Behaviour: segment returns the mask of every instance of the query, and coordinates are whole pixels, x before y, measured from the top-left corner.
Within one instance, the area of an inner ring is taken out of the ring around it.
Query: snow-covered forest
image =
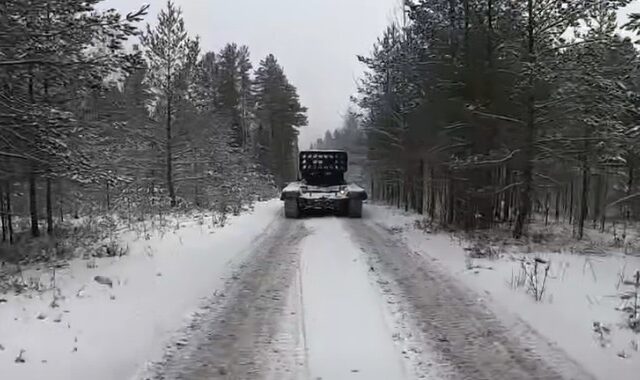
[[[0,378],[25,380],[216,379],[637,379],[640,368],[640,44],[640,13],[627,16],[633,0],[428,0],[216,1],[160,0],[135,10],[131,0],[0,0]],[[298,171],[298,136],[314,149],[348,151],[348,172],[342,152],[302,154]],[[390,24],[364,22],[371,15],[381,15],[400,3],[405,7]],[[340,86],[353,65],[362,69],[356,86]],[[344,112],[342,124],[321,125]],[[351,106],[335,110],[335,98]],[[335,38],[349,33],[363,39]]]
[[[199,209],[222,213],[237,212],[244,203],[274,196],[276,187],[295,176],[298,128],[307,124],[306,108],[301,105],[297,93],[275,56],[269,55],[253,65],[248,47],[230,43],[217,52],[200,50],[198,37],[190,34],[179,7],[168,1],[156,20],[145,19],[147,7],[128,14],[115,10],[99,10],[100,0],[40,0],[34,1],[4,0],[0,5],[0,189],[3,251],[0,255],[7,259],[23,259],[28,252],[14,247],[43,236],[63,239],[74,232],[70,220],[99,215],[116,215],[132,222],[171,211]]]
[[[356,139],[348,127],[317,141],[316,146],[345,146],[367,152],[368,187],[374,198],[423,213],[442,224],[465,229],[506,227],[518,238],[525,234],[532,215],[541,215],[546,222],[565,221],[572,224],[575,238],[582,239],[585,226],[603,230],[608,221],[618,221],[618,238],[624,239],[622,224],[640,216],[639,182],[640,152],[639,128],[640,60],[633,36],[640,25],[640,15],[631,15],[629,24],[619,26],[616,11],[631,1],[533,0],[520,1],[502,0],[407,0],[404,18],[389,26],[375,43],[371,55],[358,58],[368,69],[354,100],[359,107],[358,122],[363,132]]]

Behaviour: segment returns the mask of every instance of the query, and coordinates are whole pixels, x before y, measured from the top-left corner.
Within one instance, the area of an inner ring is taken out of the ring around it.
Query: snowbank
[[[55,270],[55,287],[58,291],[50,290],[42,293],[28,292],[21,295],[0,295],[0,316],[0,377],[4,379],[93,379],[98,380],[125,379],[133,377],[145,362],[160,359],[173,334],[188,321],[205,298],[221,287],[235,264],[247,254],[254,239],[280,217],[281,202],[272,201],[257,204],[253,213],[231,218],[223,229],[215,229],[190,219],[182,219],[179,226],[170,232],[151,234],[148,240],[138,238],[137,234],[128,233],[123,236],[129,247],[129,255],[118,258],[72,261],[69,267]],[[44,268],[25,271],[24,277],[49,287],[54,283],[52,269]],[[51,304],[55,297],[57,306]]]
[[[619,295],[630,288],[621,283],[621,278],[630,279],[636,269],[640,269],[640,258],[614,253],[604,256],[562,254],[558,253],[502,254],[496,259],[470,259],[459,241],[447,234],[428,234],[416,228],[417,216],[378,206],[368,206],[366,216],[370,223],[375,223],[400,235],[413,251],[460,279],[510,325],[514,317],[523,320],[552,344],[566,352],[599,379],[635,380],[640,372],[640,335],[629,329],[626,319],[629,314],[618,310],[624,305]],[[516,281],[522,272],[522,259],[532,259],[537,257],[550,261],[550,269],[542,302],[537,302],[525,287],[517,287]]]

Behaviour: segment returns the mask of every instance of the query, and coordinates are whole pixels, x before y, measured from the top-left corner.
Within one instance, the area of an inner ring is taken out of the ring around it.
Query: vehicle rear
[[[353,217],[362,217],[362,202],[367,198],[366,191],[355,184],[347,184],[344,177],[348,169],[348,154],[343,151],[302,151],[299,158],[299,173],[300,181],[290,184],[283,190],[281,199],[285,201],[285,216],[292,218],[299,217],[300,215],[320,212]]]

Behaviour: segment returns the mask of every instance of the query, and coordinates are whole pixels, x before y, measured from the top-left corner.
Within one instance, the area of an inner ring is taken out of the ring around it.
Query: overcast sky
[[[341,125],[341,118],[349,104],[349,96],[355,92],[356,86],[355,81],[362,73],[362,66],[357,62],[356,55],[368,53],[376,38],[393,18],[398,0],[174,0],[182,8],[186,25],[191,34],[200,36],[202,51],[217,51],[228,42],[249,45],[255,67],[268,53],[273,53],[279,60],[290,80],[297,88],[303,104],[308,107],[309,126],[301,129],[300,146],[305,148],[328,129],[335,129]],[[125,13],[145,3],[152,5],[146,21],[154,23],[159,9],[166,7],[166,0],[106,0],[102,6],[117,8]]]
[[[341,125],[341,118],[349,104],[349,96],[355,92],[357,79],[364,68],[357,62],[356,55],[368,53],[375,40],[389,23],[398,15],[398,6],[402,0],[174,0],[182,8],[187,27],[191,34],[200,36],[202,51],[217,51],[228,42],[249,45],[255,67],[268,53],[273,53],[284,67],[291,82],[297,87],[303,104],[309,108],[309,126],[301,129],[300,147],[305,148],[328,129],[333,130]],[[159,9],[165,7],[167,0],[106,0],[103,5],[127,12],[147,2],[152,7],[146,21],[154,23]],[[640,13],[640,0],[636,0],[622,15],[632,11]]]

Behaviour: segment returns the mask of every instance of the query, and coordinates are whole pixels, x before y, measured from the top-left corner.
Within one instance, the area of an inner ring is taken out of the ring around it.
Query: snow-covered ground
[[[274,201],[257,204],[253,212],[231,218],[221,229],[193,217],[170,222],[176,227],[141,238],[138,232],[122,235],[130,254],[119,258],[76,260],[54,272],[46,267],[29,269],[22,274],[26,283],[41,283],[45,290],[0,295],[0,379],[66,379],[259,378],[390,379],[527,378],[591,378],[584,370],[602,379],[636,379],[640,369],[639,336],[626,327],[619,294],[630,289],[624,283],[640,265],[640,258],[617,254],[594,256],[551,253],[503,253],[495,259],[469,259],[461,241],[446,234],[427,234],[414,223],[419,217],[368,204],[363,220],[328,217],[291,220],[282,217],[282,202]],[[536,302],[521,281],[521,260],[538,257],[551,263],[542,301]]]
[[[284,219],[264,236],[224,291],[190,329],[182,347],[171,351],[144,379],[324,379],[412,379],[455,380],[465,378],[500,379],[592,379],[587,373],[556,349],[534,344],[547,342],[540,339],[531,339],[528,328],[509,329],[513,324],[503,324],[446,270],[440,271],[416,255],[390,232],[374,226],[376,219],[369,214],[363,220],[329,217],[324,218]]]
[[[191,330],[183,348],[172,351],[154,370],[145,375],[145,379],[201,378],[212,379],[352,379],[413,379],[436,374],[434,354],[415,338],[405,342],[405,333],[412,334],[403,328],[397,308],[391,308],[368,263],[367,247],[355,239],[349,225],[360,221],[329,217],[298,220],[282,219],[278,227],[261,237],[259,245],[224,291],[225,297],[217,299]],[[408,353],[409,348],[418,354],[416,358]],[[445,378],[428,376],[434,379]]]
[[[230,218],[225,227],[217,229],[210,227],[208,221],[201,223],[195,220],[183,218],[177,227],[166,233],[152,233],[147,240],[134,233],[128,233],[121,237],[129,248],[129,254],[123,257],[72,261],[69,266],[55,271],[55,289],[42,292],[27,292],[20,295],[0,294],[0,379],[87,379],[104,380],[133,378],[147,362],[161,358],[166,344],[171,341],[172,335],[188,322],[204,300],[222,286],[237,264],[249,253],[256,238],[268,231],[271,224],[281,216],[281,202],[272,201],[257,204],[254,212]],[[53,270],[46,268],[25,270],[23,276],[27,282],[42,283],[47,289],[53,286]],[[55,295],[57,305],[51,305]]]
[[[333,218],[321,218],[304,221],[311,235],[302,242],[301,279],[302,308],[305,314],[305,334],[308,351],[310,378],[343,379],[354,375],[371,380],[404,379],[408,378],[399,347],[393,341],[393,330],[385,303],[375,288],[369,284],[366,265],[361,262],[361,252],[351,241],[349,233],[339,221]]]
[[[601,379],[636,380],[640,371],[640,335],[628,328],[627,314],[619,309],[625,305],[619,295],[634,288],[622,283],[621,279],[631,280],[634,272],[640,268],[640,258],[616,253],[605,255],[581,255],[562,253],[536,252],[527,254],[505,253],[494,259],[469,259],[462,242],[448,234],[440,233],[429,234],[416,227],[418,216],[383,207],[370,206],[367,208],[369,220],[402,237],[409,248],[429,262],[444,269],[460,280],[509,325],[515,318],[524,321],[556,347],[564,351],[591,373]],[[538,257],[550,262],[550,270],[542,300],[537,303],[527,289],[516,285],[518,278],[522,273],[522,259],[532,260]]]

